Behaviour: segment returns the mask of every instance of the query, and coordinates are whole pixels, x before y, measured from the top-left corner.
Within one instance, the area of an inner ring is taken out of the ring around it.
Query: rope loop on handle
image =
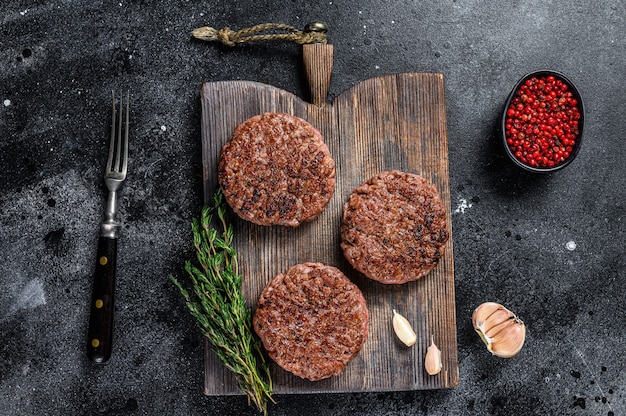
[[[211,42],[216,41],[228,46],[232,47],[238,44],[248,42],[273,41],[290,41],[298,44],[327,43],[327,27],[324,23],[318,22],[313,22],[306,25],[303,31],[289,25],[277,23],[269,23],[256,25],[251,27],[235,31],[227,27],[221,29],[217,29],[210,27],[200,27],[192,32],[192,37],[202,40]]]

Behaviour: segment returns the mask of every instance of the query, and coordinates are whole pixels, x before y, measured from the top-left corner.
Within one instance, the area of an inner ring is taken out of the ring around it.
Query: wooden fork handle
[[[117,250],[117,239],[100,236],[98,245],[96,267],[94,276],[87,344],[87,354],[90,360],[96,363],[104,363],[111,357],[114,319],[114,299],[116,272]]]

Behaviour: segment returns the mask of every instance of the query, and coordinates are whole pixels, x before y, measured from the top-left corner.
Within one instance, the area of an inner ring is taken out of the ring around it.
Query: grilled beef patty
[[[371,279],[388,284],[400,284],[419,279],[429,273],[438,263],[444,252],[444,245],[449,238],[446,226],[446,212],[437,188],[418,175],[397,171],[387,171],[374,176],[355,189],[344,206],[341,227],[341,247],[346,258],[354,268]]]
[[[335,164],[320,132],[303,119],[284,113],[265,113],[253,117],[237,126],[231,139],[222,148],[218,165],[218,181],[227,202],[241,218],[260,225],[274,225],[297,226],[318,216],[329,201],[334,191],[335,181]]]
[[[253,325],[270,357],[284,369],[302,378],[315,381],[339,374],[351,359],[357,355],[368,337],[368,312],[364,297],[359,289],[337,268],[319,263],[304,263],[292,267],[284,274],[277,275],[263,290],[260,296],[253,319]]]

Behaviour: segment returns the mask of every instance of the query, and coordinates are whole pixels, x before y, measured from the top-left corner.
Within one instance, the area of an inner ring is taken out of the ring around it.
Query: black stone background
[[[316,20],[327,22],[336,52],[330,98],[369,77],[398,72],[441,72],[445,75],[454,245],[460,385],[453,390],[381,393],[279,396],[269,412],[275,415],[618,415],[626,413],[625,331],[624,227],[626,10],[622,0],[587,1],[477,0],[304,1],[68,0],[2,0],[0,67],[0,415],[146,415],[255,414],[244,398],[203,396],[203,341],[168,274],[182,274],[182,262],[193,255],[189,223],[202,207],[199,88],[204,81],[243,79],[269,83],[308,99],[300,61],[300,46],[283,43],[251,44],[231,48],[192,40],[190,30],[205,25],[238,29],[259,23],[280,22],[299,27]],[[504,158],[495,130],[505,98],[518,78],[539,68],[558,70],[574,80],[587,105],[584,145],[577,159],[565,171],[545,176],[525,175]],[[112,89],[131,89],[131,169],[122,193],[120,216],[123,222],[117,291],[117,315],[113,358],[104,366],[93,366],[85,357],[84,348],[97,234],[105,197],[102,181]],[[527,343],[519,355],[507,361],[490,356],[469,323],[473,309],[483,301],[499,301],[518,313],[528,326]]]

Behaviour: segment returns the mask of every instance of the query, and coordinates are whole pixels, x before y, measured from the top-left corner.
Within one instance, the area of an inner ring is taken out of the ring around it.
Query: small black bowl
[[[518,166],[527,171],[538,173],[542,173],[553,172],[564,168],[570,164],[575,158],[582,144],[584,121],[584,108],[582,98],[579,92],[573,83],[564,75],[558,72],[547,70],[543,70],[530,73],[521,78],[512,90],[507,99],[505,104],[500,123],[502,142],[506,153],[511,161]],[[517,158],[507,143],[506,128],[507,111],[519,88],[529,79],[536,77],[545,77],[547,76],[553,76],[557,79],[559,79],[568,86],[568,90],[571,91],[573,98],[577,100],[577,107],[580,114],[578,121],[578,134],[576,137],[575,142],[568,158],[553,167],[534,167]]]

